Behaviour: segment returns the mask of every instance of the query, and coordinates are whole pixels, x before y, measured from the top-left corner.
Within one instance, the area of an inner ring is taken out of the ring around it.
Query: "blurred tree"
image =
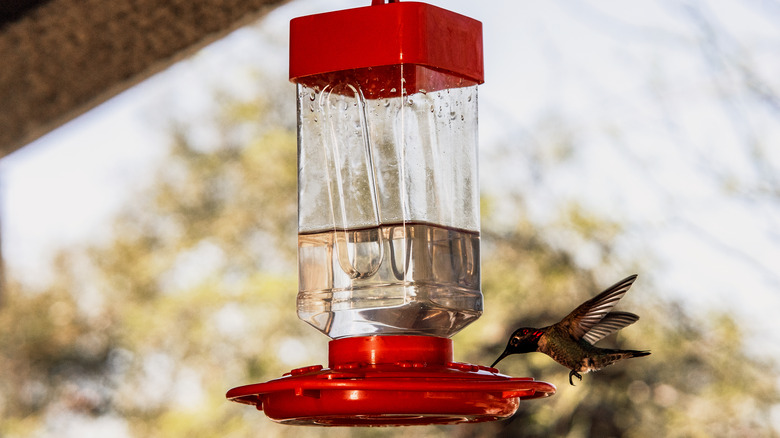
[[[772,436],[777,433],[771,426],[771,406],[779,401],[776,364],[765,358],[747,356],[739,328],[731,316],[716,313],[705,319],[693,319],[679,304],[662,301],[653,296],[640,268],[636,267],[627,272],[641,272],[638,281],[618,307],[639,313],[641,320],[603,342],[625,348],[652,349],[652,356],[619,363],[597,373],[585,375],[582,383],[573,388],[566,383],[568,371],[541,354],[506,358],[501,370],[512,375],[529,375],[556,383],[559,393],[547,400],[524,403],[511,421],[462,428],[458,436]],[[556,322],[581,301],[595,294],[611,283],[597,284],[592,273],[577,267],[572,258],[563,252],[550,250],[540,237],[545,232],[522,222],[510,229],[495,228],[488,217],[483,229],[487,256],[483,262],[483,287],[490,319],[484,318],[472,326],[466,348],[470,359],[482,363],[498,356],[512,330],[522,325],[541,326]],[[603,230],[619,228],[603,219],[590,217],[588,221]],[[496,338],[497,324],[504,330],[494,344],[486,345],[483,340]],[[608,234],[603,239],[590,235],[601,246],[609,247]]]
[[[116,219],[114,239],[105,245],[64,251],[56,261],[57,278],[45,290],[29,291],[12,282],[0,318],[0,380],[3,436],[52,435],[71,417],[128,436],[256,436],[261,429],[264,436],[365,436],[410,433],[405,429],[331,429],[277,426],[251,408],[226,402],[223,393],[232,386],[276,378],[292,367],[326,362],[326,338],[295,318],[296,157],[295,133],[290,121],[280,122],[278,99],[271,94],[240,102],[225,101],[208,128],[217,132],[215,144],[197,144],[188,138],[189,126],[173,127],[171,153],[154,185]],[[622,306],[642,315],[640,322],[620,333],[620,346],[653,350],[653,356],[622,363],[590,375],[574,389],[566,384],[566,370],[542,355],[514,356],[501,365],[511,375],[528,375],[558,384],[559,392],[552,398],[524,403],[512,421],[476,425],[420,428],[414,431],[433,436],[697,436],[772,435],[769,408],[779,401],[776,367],[767,360],[744,353],[738,326],[726,315],[713,315],[706,320],[693,320],[680,306],[654,299],[651,285],[641,276]],[[594,271],[579,267],[568,252],[553,248],[543,237],[548,232],[521,220],[523,198],[499,201],[521,207],[512,221],[497,212],[498,201],[486,192],[483,202],[483,283],[488,314],[456,337],[456,357],[475,363],[490,364],[515,326],[552,323],[618,277],[641,269],[607,269],[614,277],[597,283]],[[572,205],[555,225],[602,249],[600,266],[610,265],[610,241],[621,227]]]

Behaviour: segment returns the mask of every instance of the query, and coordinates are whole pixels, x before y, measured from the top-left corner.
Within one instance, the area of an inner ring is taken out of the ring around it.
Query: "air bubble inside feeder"
[[[297,18],[291,21],[290,79],[297,84],[299,213],[299,269],[298,316],[331,338],[328,368],[317,365],[297,369],[274,381],[234,388],[226,396],[233,401],[254,405],[274,420],[288,424],[372,426],[461,423],[496,420],[514,414],[520,400],[550,396],[556,389],[548,383],[498,374],[496,369],[454,361],[451,336],[481,316],[479,209],[477,153],[477,85],[483,82],[481,22],[419,2],[375,2],[371,6]]]

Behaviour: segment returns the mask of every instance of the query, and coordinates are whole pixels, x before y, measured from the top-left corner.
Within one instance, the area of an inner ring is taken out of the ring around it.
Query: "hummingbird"
[[[504,351],[491,366],[491,368],[508,355],[535,352],[545,353],[557,362],[571,370],[569,374],[569,383],[573,386],[572,376],[582,381],[581,373],[599,370],[620,360],[624,359],[649,355],[650,351],[607,349],[594,346],[594,344],[608,335],[636,322],[640,318],[633,313],[616,311],[611,311],[617,302],[625,295],[638,275],[632,275],[611,286],[596,296],[580,305],[558,323],[542,328],[523,327],[516,330],[510,338]]]

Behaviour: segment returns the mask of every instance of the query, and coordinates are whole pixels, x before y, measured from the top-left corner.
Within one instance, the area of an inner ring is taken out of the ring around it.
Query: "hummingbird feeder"
[[[502,375],[494,368],[454,361],[451,336],[478,318],[483,310],[480,274],[480,239],[477,149],[477,85],[484,82],[481,22],[425,3],[373,1],[371,6],[295,18],[290,23],[290,80],[297,84],[298,141],[299,270],[298,317],[330,337],[328,369],[319,364],[295,369],[276,380],[234,388],[226,394],[230,400],[255,406],[273,420],[287,424],[334,426],[392,426],[492,421],[513,415],[522,400],[551,396],[556,388],[544,382]]]

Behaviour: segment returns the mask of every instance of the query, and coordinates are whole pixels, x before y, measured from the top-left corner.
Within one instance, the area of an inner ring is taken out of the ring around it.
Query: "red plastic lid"
[[[375,0],[371,6],[294,18],[290,24],[290,79],[295,82],[302,77],[353,69],[403,64],[416,64],[446,71],[477,83],[484,83],[482,31],[481,22],[453,12],[427,4],[415,2],[397,2],[384,4]]]
[[[369,336],[334,340],[329,343],[329,370],[317,365],[296,369],[277,380],[230,389],[226,396],[233,401],[255,406],[273,420],[288,424],[335,426],[385,426],[439,424],[492,421],[510,416],[518,409],[519,401],[549,396],[555,393],[554,385],[529,378],[515,378],[499,374],[497,369],[484,366],[453,362],[452,340],[444,338],[421,336]]]

